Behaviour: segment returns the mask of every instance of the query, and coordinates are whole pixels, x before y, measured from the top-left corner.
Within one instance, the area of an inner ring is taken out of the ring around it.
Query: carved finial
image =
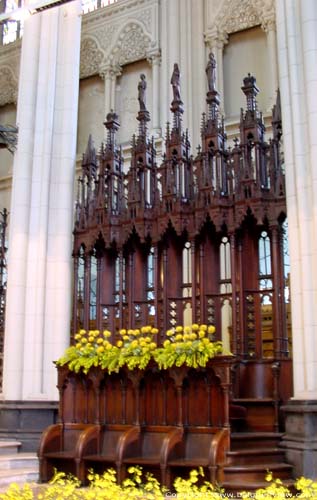
[[[96,161],[96,151],[94,145],[94,144],[91,133],[90,135],[89,133],[88,143],[87,144],[86,150],[83,156],[83,165],[94,164]]]
[[[118,115],[111,109],[111,111],[107,114],[105,123],[104,124],[108,131],[107,136],[107,148],[113,148],[115,143],[115,134],[119,128],[120,126],[118,119]]]
[[[256,111],[257,107],[256,101],[256,97],[259,92],[259,89],[256,84],[256,78],[249,73],[248,72],[248,76],[244,78],[243,82],[243,86],[241,88],[245,95],[247,99],[247,110],[250,111]]]
[[[280,92],[278,88],[277,92],[276,103],[273,107],[272,112],[272,120],[273,136],[274,138],[279,140],[282,134],[282,122],[281,109]]]

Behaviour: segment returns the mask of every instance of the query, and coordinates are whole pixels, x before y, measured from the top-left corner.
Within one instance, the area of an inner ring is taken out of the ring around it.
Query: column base
[[[46,427],[56,422],[58,411],[58,402],[53,402],[8,401],[0,403],[0,439],[15,439],[22,443],[18,451],[29,452],[37,452],[41,435]]]
[[[294,466],[294,477],[304,476],[309,478],[316,479],[317,461],[317,400],[290,400],[287,404],[281,408],[285,416],[285,433],[282,439],[281,445],[285,450],[288,462]]]

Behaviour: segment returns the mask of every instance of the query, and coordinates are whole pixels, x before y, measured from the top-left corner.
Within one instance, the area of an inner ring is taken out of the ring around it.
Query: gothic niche
[[[131,163],[127,176],[123,172],[123,158],[114,138],[119,127],[118,115],[112,111],[106,118],[107,139],[97,154],[90,138],[82,164],[82,173],[79,179],[74,234],[74,262],[75,272],[73,332],[81,328],[109,329],[113,334],[121,328],[135,328],[148,324],[155,325],[160,331],[160,341],[164,341],[166,330],[179,324],[198,323],[215,324],[217,337],[239,360],[233,391],[236,399],[249,396],[243,388],[244,377],[250,378],[249,366],[264,366],[277,360],[280,380],[290,380],[279,388],[279,398],[285,401],[291,393],[290,341],[288,331],[289,308],[287,291],[288,283],[285,258],[287,252],[285,184],[281,150],[282,127],[279,94],[272,115],[272,137],[266,142],[263,118],[257,107],[256,97],[259,91],[254,77],[249,74],[244,78],[242,90],[246,98],[246,109],[241,111],[240,132],[232,147],[227,146],[224,122],[219,112],[220,97],[216,88],[214,57],[211,53],[206,71],[208,81],[207,108],[201,120],[201,146],[196,157],[192,156],[188,133],[181,127],[184,108],[181,96],[179,67],[175,64],[171,80],[173,99],[171,104],[172,124],[167,124],[163,162],[157,166],[154,141],[148,137],[147,129],[150,118],[146,105],[146,79],[142,74],[138,87],[139,111],[137,115],[140,131],[132,138]]]

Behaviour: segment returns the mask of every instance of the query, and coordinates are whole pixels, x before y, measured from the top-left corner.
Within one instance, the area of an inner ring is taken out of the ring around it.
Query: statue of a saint
[[[180,73],[179,68],[177,63],[175,63],[171,79],[171,81],[173,92],[173,102],[176,101],[181,101],[180,90]]]
[[[138,84],[138,99],[140,107],[140,111],[146,111],[145,94],[147,84],[146,82],[146,78],[144,74],[141,74],[140,76],[140,80]]]
[[[214,91],[216,91],[216,61],[213,53],[209,53],[209,59],[206,68],[206,72],[209,92]]]

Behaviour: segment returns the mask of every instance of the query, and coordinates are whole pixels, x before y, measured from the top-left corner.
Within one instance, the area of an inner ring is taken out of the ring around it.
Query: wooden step
[[[264,489],[268,487],[269,483],[265,481],[248,482],[248,484],[242,481],[234,483],[228,482],[223,482],[221,486],[225,491],[225,497],[229,499],[241,498],[239,493],[244,491],[249,492],[253,492],[258,489]],[[287,487],[294,496],[297,491],[294,486],[295,480],[291,479],[283,480],[283,486]]]
[[[285,461],[285,453],[282,449],[278,448],[260,448],[255,448],[236,450],[227,452],[227,464],[241,465],[250,464],[260,464],[265,461],[267,464],[272,463],[279,463]]]
[[[229,484],[242,483],[246,484],[245,489],[247,489],[249,483],[264,483],[267,471],[271,471],[274,477],[281,479],[292,479],[292,466],[285,463],[266,463],[264,462],[259,464],[229,465],[223,466],[224,482]]]
[[[282,437],[282,433],[270,432],[241,432],[237,433],[231,433],[231,450],[253,449],[264,448],[277,448],[280,441]]]

